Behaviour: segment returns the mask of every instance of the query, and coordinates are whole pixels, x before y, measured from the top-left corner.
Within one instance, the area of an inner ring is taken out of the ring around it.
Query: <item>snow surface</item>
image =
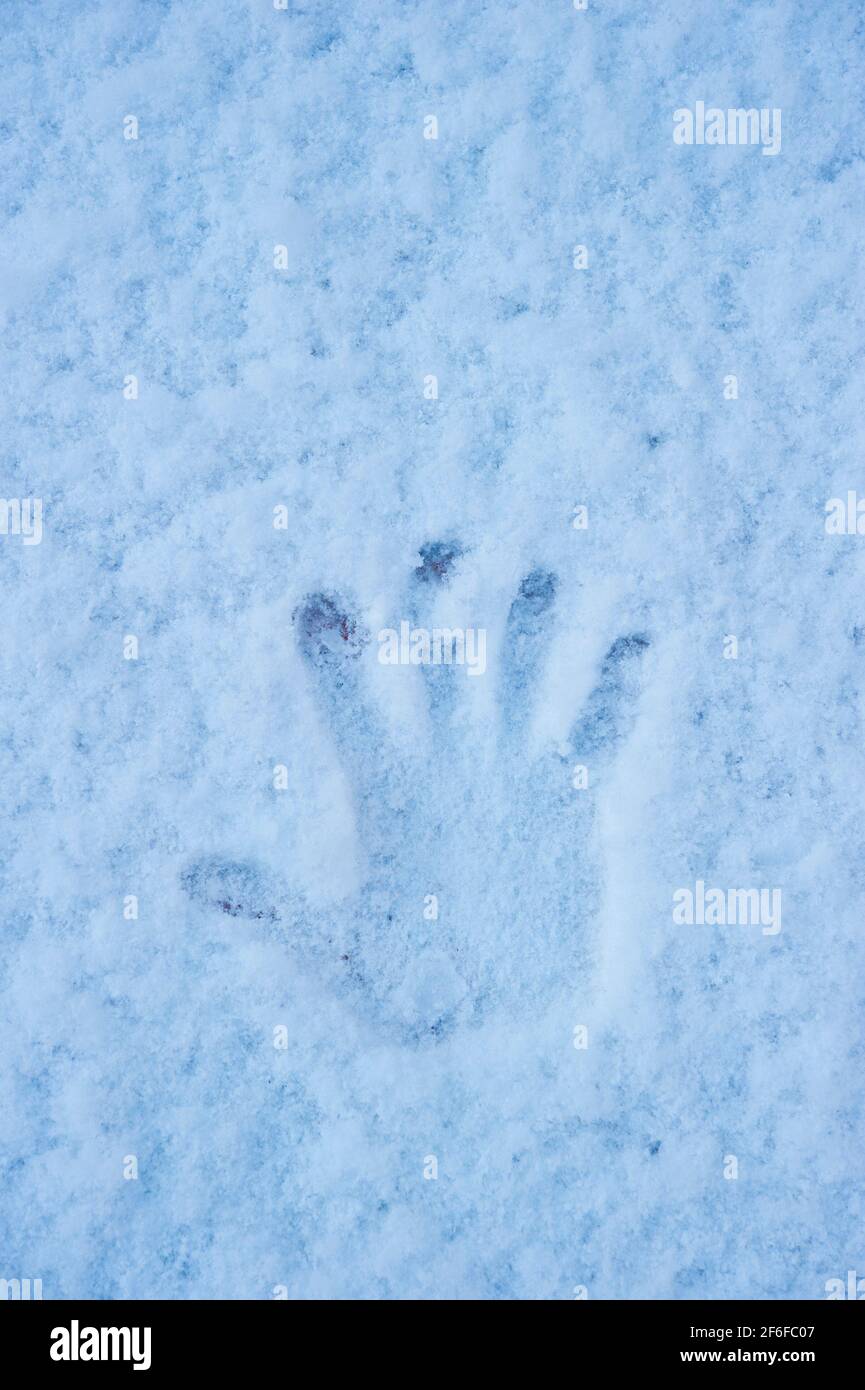
[[[0,704],[2,747],[0,1277],[42,1278],[44,1297],[486,1299],[824,1297],[826,1280],[865,1270],[863,1182],[863,705],[865,537],[825,534],[825,502],[864,485],[862,408],[863,10],[859,0],[647,4],[624,0],[369,0],[145,0],[5,0],[2,25],[2,495],[44,500],[42,544],[0,535],[4,604]],[[382,665],[376,633],[405,621],[486,629],[487,672]],[[782,151],[673,144],[673,110],[697,103],[782,109]],[[696,883],[783,890],[783,931],[674,924],[671,895]]]

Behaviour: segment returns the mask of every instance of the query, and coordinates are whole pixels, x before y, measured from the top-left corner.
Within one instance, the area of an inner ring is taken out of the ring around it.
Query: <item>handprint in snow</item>
[[[316,910],[261,865],[214,856],[194,861],[183,870],[182,884],[198,909],[241,919],[281,936],[338,991],[351,994],[379,1030],[407,1041],[441,1038],[459,1026],[482,1020],[503,999],[510,1011],[538,1008],[557,993],[582,986],[591,973],[603,883],[593,826],[594,793],[633,722],[649,636],[633,631],[612,640],[566,745],[532,754],[527,734],[538,698],[557,597],[557,575],[538,567],[525,576],[509,609],[500,656],[494,757],[469,756],[461,730],[461,706],[466,697],[466,667],[445,664],[421,666],[429,714],[428,745],[415,764],[397,753],[387,735],[387,719],[363,678],[365,662],[376,660],[376,644],[351,606],[337,593],[310,594],[294,612],[296,639],[323,713],[349,775],[367,865],[363,883],[353,898],[328,911]],[[432,542],[420,549],[420,563],[408,581],[404,610],[419,627],[465,555],[456,543]],[[575,763],[586,765],[592,781],[588,792],[575,791],[571,776]]]

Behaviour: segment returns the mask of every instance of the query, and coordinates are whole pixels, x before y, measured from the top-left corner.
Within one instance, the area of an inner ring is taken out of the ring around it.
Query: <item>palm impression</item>
[[[544,688],[546,660],[557,612],[558,576],[541,566],[523,576],[493,648],[488,650],[485,629],[446,627],[435,620],[440,601],[469,557],[453,542],[433,542],[421,548],[418,565],[404,586],[400,619],[377,633],[338,591],[311,593],[294,610],[294,634],[315,699],[348,775],[365,863],[358,889],[334,909],[313,906],[290,878],[252,860],[216,853],[186,865],[181,882],[199,914],[225,914],[283,941],[305,966],[323,974],[329,988],[350,998],[377,1030],[406,1043],[434,1042],[459,1028],[482,1022],[497,1006],[520,1012],[540,1009],[557,995],[585,987],[593,971],[604,870],[594,826],[597,793],[635,719],[650,640],[645,630],[611,631],[588,694],[563,743],[528,737]],[[394,737],[386,703],[395,681],[420,681],[423,691],[423,729],[408,742]],[[466,737],[474,686],[482,680],[494,681],[489,716]]]

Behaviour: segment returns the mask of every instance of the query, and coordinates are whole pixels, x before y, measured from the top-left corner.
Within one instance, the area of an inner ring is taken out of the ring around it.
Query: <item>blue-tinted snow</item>
[[[865,487],[862,414],[863,14],[858,0],[654,4],[565,0],[315,0],[134,3],[130,0],[49,0],[2,7],[2,497],[44,499],[42,543],[0,535],[4,604],[0,702],[2,748],[0,1277],[42,1278],[45,1297],[574,1298],[824,1298],[826,1280],[865,1269],[863,1185],[863,537],[825,534],[825,501]],[[380,665],[376,633],[405,621],[486,629],[487,672]],[[673,924],[671,895],[696,883],[783,889],[783,931]],[[673,111],[697,104],[782,110],[782,149],[673,144]]]

